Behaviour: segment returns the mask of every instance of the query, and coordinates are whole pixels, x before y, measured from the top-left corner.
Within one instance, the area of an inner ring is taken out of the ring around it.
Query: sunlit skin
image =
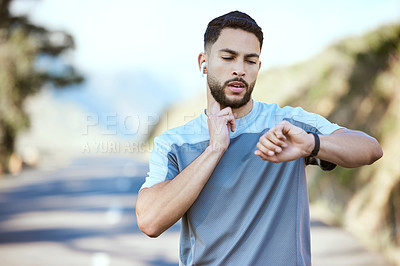
[[[209,76],[208,79],[214,79],[222,85],[227,81],[239,77],[244,79],[250,86],[255,84],[259,70],[261,66],[261,62],[259,58],[261,53],[259,41],[255,35],[240,29],[226,28],[222,30],[218,39],[211,47],[206,47],[206,51],[200,54],[198,59],[200,67],[204,61],[206,64],[205,70]],[[231,86],[226,86],[224,90],[226,97],[231,101],[240,101],[244,96],[247,90]],[[246,115],[252,110],[252,101],[250,100],[243,106],[232,111],[237,114],[237,119]],[[207,82],[207,93],[208,103],[207,110],[210,110],[215,101],[211,94],[209,85]],[[241,86],[240,84],[234,84]]]

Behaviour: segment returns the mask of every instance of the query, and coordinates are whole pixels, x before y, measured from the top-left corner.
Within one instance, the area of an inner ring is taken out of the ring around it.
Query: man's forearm
[[[383,154],[382,150],[376,139],[362,132],[345,129],[341,129],[329,135],[320,135],[320,142],[321,140],[320,150],[317,156],[319,158],[334,163],[343,167],[352,168],[364,165],[371,164],[380,158]]]
[[[150,188],[141,190],[139,193],[136,205],[136,213],[138,226],[143,232],[152,237],[157,237],[180,219],[195,201],[214,170],[223,154],[223,150],[216,150],[209,146],[206,150],[178,175],[172,180],[162,182]]]

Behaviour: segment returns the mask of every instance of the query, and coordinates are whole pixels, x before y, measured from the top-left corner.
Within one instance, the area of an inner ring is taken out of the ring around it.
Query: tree
[[[28,96],[32,95],[42,89],[46,83],[57,88],[62,88],[71,85],[81,83],[84,79],[72,66],[63,62],[61,56],[69,50],[74,48],[74,41],[72,36],[66,32],[62,31],[51,31],[41,26],[35,25],[25,16],[16,16],[10,13],[9,8],[12,0],[0,0],[0,173],[7,169],[8,161],[14,150],[14,144],[18,132],[29,127],[29,116],[24,112],[23,105]],[[55,71],[48,69],[39,68],[37,63],[39,59],[44,57],[50,58],[52,60],[56,60],[63,66]]]

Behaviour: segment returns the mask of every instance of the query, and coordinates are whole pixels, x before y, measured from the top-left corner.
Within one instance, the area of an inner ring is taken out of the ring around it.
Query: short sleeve
[[[295,107],[297,108],[293,108],[289,115],[284,119],[297,126],[307,131],[312,131],[322,135],[328,135],[339,129],[344,128],[334,123],[332,123],[322,116],[318,114],[308,112],[304,110],[300,107]]]
[[[179,172],[175,154],[171,153],[171,144],[163,138],[163,134],[159,137],[156,137],[154,141],[154,147],[151,153],[149,160],[149,171],[144,184],[141,186],[140,190],[144,188],[148,188],[154,185],[167,180],[173,179]]]
[[[339,129],[344,128],[331,122],[322,116],[317,114],[308,112],[299,107],[293,109],[290,116],[284,119],[296,126],[300,127],[304,130],[314,132],[321,135],[328,135]],[[312,158],[309,157],[305,158],[305,165],[311,164],[309,165],[318,165],[322,170],[327,171],[333,170],[336,166],[335,164],[316,158]]]

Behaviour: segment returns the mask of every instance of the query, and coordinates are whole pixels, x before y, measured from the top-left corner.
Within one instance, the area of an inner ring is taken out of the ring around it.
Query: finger
[[[231,132],[234,132],[236,127],[235,118],[233,115],[227,115],[220,118],[223,118],[225,120],[225,124],[233,131]]]
[[[283,127],[276,130],[273,131],[274,134],[276,138],[282,142],[283,142],[288,138],[284,135],[283,128]]]
[[[267,157],[263,154],[265,153],[263,153],[259,150],[257,150],[253,153],[256,155],[260,157],[261,159],[266,160],[267,160]]]
[[[276,156],[267,156],[258,150],[257,150],[253,153],[258,156],[263,160],[266,161],[274,162],[278,162],[278,160]]]
[[[287,121],[283,121],[279,124],[282,128],[282,133],[287,136],[288,135],[294,135],[301,134],[305,131],[303,129],[294,125]]]
[[[228,121],[227,121],[230,125],[231,131],[234,132],[236,128],[236,124],[235,117],[236,119],[236,114],[233,113],[231,108],[229,107],[223,109],[217,114],[223,116],[228,116]]]
[[[234,120],[234,116],[232,115],[227,115],[222,117],[220,117],[224,119],[226,124],[229,124],[233,122]]]
[[[256,147],[257,147],[259,151],[268,156],[272,156],[275,155],[275,148],[271,149],[263,145],[259,142],[260,143],[257,143]]]
[[[211,115],[218,114],[221,110],[220,104],[219,103],[215,101],[211,106],[209,111],[209,115]]]
[[[233,115],[233,112],[231,108],[229,107],[227,107],[223,109],[218,112],[218,115],[222,115],[220,116],[227,115]]]
[[[278,151],[279,153],[282,149],[283,148],[287,147],[287,144],[283,141],[278,138],[275,134],[273,130],[272,132],[268,132],[262,137],[260,139],[261,144],[262,144],[266,146],[270,145],[267,143],[270,142],[276,146],[274,149],[275,149],[276,151],[277,147],[279,147],[279,151]],[[272,149],[272,147],[268,147],[271,149]]]
[[[270,134],[265,134],[264,136],[260,137],[259,141],[260,145],[265,147],[266,149],[279,153],[282,151],[282,147],[274,143],[271,139],[272,138],[279,143],[282,141],[277,140],[275,136],[274,135],[269,133]]]
[[[284,135],[288,132],[284,131],[286,130],[286,123],[281,123],[277,125],[270,130],[275,136],[277,138],[280,140],[284,141],[288,138]],[[284,122],[286,122],[285,120]]]
[[[259,150],[257,150],[253,153],[256,155],[260,157],[261,159],[265,160],[269,159],[268,158],[264,153]]]
[[[229,122],[231,129],[231,130],[233,133],[236,129],[236,124],[235,117],[234,115],[230,115],[229,118]]]

